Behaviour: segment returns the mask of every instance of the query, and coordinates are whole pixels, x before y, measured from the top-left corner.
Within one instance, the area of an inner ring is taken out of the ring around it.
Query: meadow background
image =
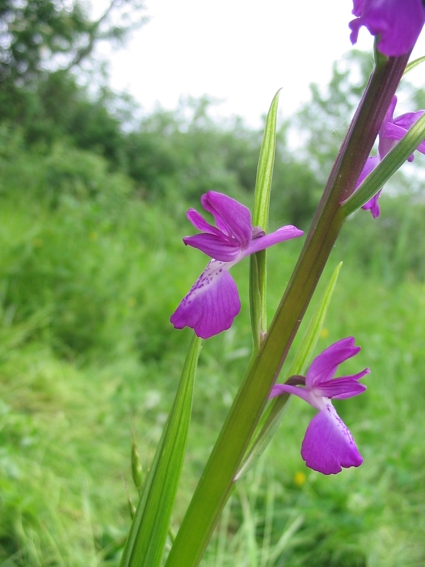
[[[131,522],[128,499],[138,502],[131,478],[130,451],[136,440],[144,471],[148,469],[175,393],[191,331],[175,331],[168,319],[206,263],[204,255],[183,246],[181,238],[192,231],[184,212],[190,207],[199,208],[199,195],[210,189],[223,192],[251,206],[262,132],[247,127],[241,118],[211,119],[212,101],[186,99],[174,110],[143,115],[134,100],[108,89],[107,76],[94,67],[89,72],[76,65],[48,69],[36,42],[14,51],[10,41],[8,68],[2,43],[0,103],[0,567],[116,567]],[[366,394],[334,405],[353,433],[365,461],[362,466],[328,478],[305,468],[300,455],[301,440],[314,410],[296,399],[291,401],[283,421],[267,452],[234,491],[203,562],[203,567],[372,567],[423,566],[425,562],[425,352],[423,346],[425,319],[424,157],[419,155],[395,179],[381,198],[382,214],[377,221],[361,210],[348,221],[337,243],[318,293],[337,263],[344,262],[317,353],[339,339],[353,334],[363,351],[344,366],[347,372],[370,366]],[[307,230],[336,152],[371,67],[370,55],[354,51],[334,67],[332,80],[326,90],[312,84],[310,102],[290,119],[280,120],[271,212],[271,229],[290,223]],[[207,341],[201,353],[188,449],[173,522],[176,530],[249,360],[248,262],[232,269],[242,298],[242,310],[231,330]],[[295,241],[274,247],[269,254],[269,309],[271,318],[289,279],[302,243]],[[425,107],[425,95],[405,83],[402,91],[414,110]],[[51,33],[65,33],[53,17],[74,18],[74,30],[88,20],[69,12],[50,15]],[[16,18],[21,5],[8,1]],[[17,55],[27,53],[26,68]]]

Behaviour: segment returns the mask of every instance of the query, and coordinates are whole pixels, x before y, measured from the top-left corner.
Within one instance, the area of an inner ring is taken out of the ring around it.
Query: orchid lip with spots
[[[202,233],[183,238],[185,244],[199,249],[212,259],[171,317],[171,322],[175,328],[191,327],[199,337],[206,339],[229,328],[240,311],[241,305],[236,284],[229,273],[230,268],[247,256],[281,242],[301,236],[304,232],[291,225],[285,226],[268,235],[259,227],[252,226],[250,210],[237,201],[221,193],[210,191],[201,197],[201,202],[204,209],[213,215],[217,226],[210,225],[194,208],[188,211],[187,216],[190,221]]]
[[[338,365],[360,352],[360,347],[356,347],[354,337],[348,337],[337,342],[326,349],[314,359],[305,377],[293,377],[285,384],[276,384],[271,391],[270,398],[286,393],[296,395],[320,411],[309,424],[302,445],[301,454],[308,467],[324,474],[335,474],[346,468],[359,466],[363,461],[351,433],[338,415],[330,399],[344,399],[359,395],[367,389],[365,385],[358,383],[360,379],[370,372],[368,368],[356,374],[334,378]]]

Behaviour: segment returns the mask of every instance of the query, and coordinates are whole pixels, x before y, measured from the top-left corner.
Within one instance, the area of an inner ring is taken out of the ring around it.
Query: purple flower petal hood
[[[353,44],[357,42],[360,26],[365,26],[373,36],[379,36],[378,50],[383,54],[392,58],[406,54],[414,47],[425,21],[425,8],[420,0],[354,0],[353,14],[357,17],[348,25],[352,31],[350,38]]]
[[[277,384],[273,387],[270,398],[286,393],[298,396],[320,411],[313,419],[308,426],[302,445],[301,454],[308,467],[324,474],[338,474],[342,469],[360,465],[363,461],[350,432],[338,415],[330,399],[344,399],[358,395],[364,392],[367,387],[358,382],[362,377],[369,373],[369,368],[353,375],[334,378],[338,365],[360,352],[360,347],[354,346],[354,337],[348,337],[333,344],[315,358],[307,372],[305,379],[301,377],[296,377],[293,383],[305,382],[305,388],[290,384]]]
[[[379,133],[378,156],[372,156],[368,158],[356,185],[357,188],[364,179],[379,163],[397,143],[419,119],[424,114],[424,110],[404,114],[396,118],[393,117],[397,102],[397,97],[394,96],[383,121]],[[379,191],[376,195],[361,208],[370,211],[375,219],[380,215],[380,209],[378,201],[381,191]],[[417,151],[425,154],[425,142],[421,142],[417,148]],[[413,161],[414,158],[413,153],[406,161]]]
[[[201,197],[201,202],[204,209],[212,214],[216,223],[216,227],[207,222],[196,210],[190,209],[187,213],[188,220],[202,233],[183,238],[184,243],[198,249],[213,258],[171,317],[171,322],[175,328],[191,327],[200,338],[208,338],[229,328],[241,307],[236,284],[228,272],[231,267],[247,256],[280,242],[301,236],[303,232],[291,225],[284,226],[267,236],[261,228],[252,226],[250,210],[235,200],[221,193],[210,191]]]

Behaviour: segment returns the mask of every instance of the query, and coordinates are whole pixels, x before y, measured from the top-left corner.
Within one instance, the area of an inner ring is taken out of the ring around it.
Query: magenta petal
[[[355,339],[352,337],[348,337],[336,342],[326,349],[314,359],[307,372],[306,379],[306,387],[311,388],[316,387],[322,383],[331,379],[334,375],[339,364],[352,357],[360,351],[360,347],[354,347]]]
[[[212,234],[202,233],[193,236],[185,237],[183,240],[185,244],[191,246],[200,250],[213,259],[225,262],[230,262],[237,259],[240,255],[240,247],[235,243],[233,244],[230,239],[226,238],[221,232],[219,237]]]
[[[375,196],[362,206],[363,211],[364,210],[370,210],[373,217],[374,218],[375,218],[379,217],[380,213],[380,208],[379,203],[378,201],[382,190],[380,190]]]
[[[263,236],[260,236],[252,240],[247,248],[243,253],[243,256],[246,256],[273,246],[275,244],[294,238],[299,237],[303,235],[303,231],[302,231],[291,225],[287,225],[280,228],[274,232]]]
[[[372,10],[368,16],[369,24],[369,30],[375,35],[380,35],[380,40],[378,43],[378,48],[380,52],[390,57],[396,57],[408,53],[414,46],[418,38],[423,26],[425,18],[424,8],[420,0],[386,0],[386,3],[381,0],[373,0],[372,4],[376,5],[376,9]]]
[[[372,156],[367,159],[362,171],[359,177],[356,186],[356,189],[362,182],[373,170],[378,164],[380,160],[378,156]]]
[[[378,156],[369,157],[358,180],[356,187],[357,188],[366,177],[378,164],[380,160]],[[362,206],[362,210],[370,210],[374,218],[378,217],[380,213],[380,209],[378,201],[380,195],[382,190],[381,190],[373,197]],[[388,141],[386,138],[386,144],[384,145],[388,146]],[[386,147],[389,152],[390,147]],[[380,140],[380,145],[382,145],[381,142],[382,136]]]
[[[362,20],[360,18],[356,18],[358,19],[352,20],[349,24],[349,28],[351,29],[350,40],[353,45],[357,42],[360,29],[363,24]]]
[[[425,111],[423,110],[419,110],[421,111],[406,113],[400,116],[393,120],[394,124],[399,126],[407,130],[408,130],[421,118]]]
[[[201,197],[201,202],[204,209],[211,213],[214,217],[216,221],[217,227],[227,235],[236,239],[239,246],[243,248],[247,246],[251,239],[252,232],[251,215],[249,209],[237,201],[223,194],[214,191],[210,191]]]
[[[415,124],[424,113],[424,111],[420,111],[413,113],[408,113],[397,118],[392,122],[387,123],[385,131],[385,137],[396,140],[401,140],[409,129]],[[425,153],[425,142],[421,142],[416,149],[422,153]]]
[[[222,234],[220,230],[213,226],[204,219],[200,213],[194,209],[189,209],[186,214],[187,217],[194,226],[199,230],[206,233],[213,234],[218,236]]]
[[[359,17],[363,11],[364,9],[365,0],[353,0],[353,8],[352,12],[355,16]]]
[[[193,328],[197,336],[206,339],[227,329],[232,325],[234,319],[239,312],[241,307],[237,288],[234,281],[225,268],[223,262],[212,260],[208,265],[189,292],[184,298],[170,319],[175,328],[181,329],[187,326]]]
[[[378,48],[381,53],[388,56],[400,56],[409,52],[414,46],[423,26],[425,18],[424,8],[420,0],[366,0],[354,2],[354,14],[360,17],[349,24],[352,31],[351,38],[352,43],[357,42],[358,31],[361,26],[365,26],[373,36],[379,36]]]
[[[320,395],[324,397],[338,399],[346,399],[361,394],[366,390],[366,386],[356,381],[369,372],[368,368],[366,370],[353,377],[338,378],[321,383],[315,390],[315,394]]]
[[[314,405],[314,404],[310,390],[296,386],[287,384],[275,384],[273,387],[269,396],[269,399],[276,397],[284,393],[292,394],[299,397],[304,400],[309,404]]]
[[[326,407],[317,414],[310,423],[307,429],[302,445],[301,454],[308,467],[324,474],[337,474],[344,468],[361,465],[363,461],[350,432],[338,415],[333,405],[330,402]]]
[[[386,123],[387,123],[393,120],[395,109],[397,105],[398,99],[396,95],[393,95],[393,96],[386,112],[385,115],[384,119],[381,125],[380,132],[381,135],[382,133],[385,128]]]
[[[403,127],[392,122],[388,122],[386,126],[385,131],[385,137],[390,139],[391,140],[401,140],[405,135],[407,131],[407,129]]]
[[[373,156],[368,158],[363,169],[361,174],[358,180],[356,187],[357,188],[366,177],[378,164],[380,160],[378,156]],[[381,192],[381,190],[373,197],[362,206],[362,210],[371,210],[372,215],[375,219],[380,215],[380,208],[378,202],[379,197]],[[380,143],[381,146],[381,140]]]

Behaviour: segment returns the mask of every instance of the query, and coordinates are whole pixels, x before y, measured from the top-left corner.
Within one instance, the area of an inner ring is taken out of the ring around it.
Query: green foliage
[[[129,107],[133,107],[126,97],[115,97],[107,87],[98,87],[96,95],[89,95],[87,88],[83,87],[81,73],[78,82],[72,70],[90,55],[98,41],[122,41],[130,31],[144,22],[143,3],[139,0],[111,1],[97,21],[89,18],[87,6],[78,1],[52,0],[3,0],[0,4],[0,77],[0,124],[20,129],[25,143],[30,146],[39,145],[45,148],[66,138],[79,148],[92,150],[106,157],[116,170],[124,167],[122,151],[123,141],[122,107],[129,115]],[[104,84],[106,80],[97,74],[96,81]],[[93,75],[85,78],[86,83],[93,84]]]
[[[0,125],[0,163],[2,167],[2,174],[0,178],[0,192],[19,198],[23,196],[40,199],[51,206],[55,206],[62,200],[72,199],[77,200],[92,199],[96,201],[102,201],[121,200],[133,191],[134,185],[129,178],[118,172],[110,173],[108,163],[101,157],[93,153],[83,151],[65,142],[56,142],[47,153],[40,148],[32,152],[24,151],[24,143],[19,131]]]
[[[126,0],[119,2],[112,0],[106,10],[98,20],[91,20],[84,5],[79,1],[52,0],[2,0],[0,7],[0,19],[3,24],[0,29],[0,82],[19,87],[33,83],[50,72],[60,68],[69,70],[72,66],[78,64],[91,53],[95,44],[100,40],[123,39],[128,33],[130,29],[142,23],[139,13],[143,8],[143,4]]]
[[[212,189],[246,200],[253,191],[262,132],[249,129],[240,119],[218,122],[212,119],[212,100],[184,100],[174,112],[159,109],[151,115],[144,117],[137,123],[129,118],[137,113],[133,101],[113,94],[106,87],[93,96],[68,73],[56,72],[39,81],[36,90],[6,89],[0,93],[0,112],[5,118],[1,125],[4,150],[16,165],[18,157],[5,147],[14,138],[22,151],[26,148],[31,150],[29,164],[24,167],[22,174],[30,169],[33,154],[42,159],[57,152],[57,147],[69,147],[94,152],[107,160],[109,170],[126,174],[134,181],[135,193],[149,202],[184,200],[196,201],[202,193]],[[275,170],[273,183],[274,203],[272,218],[275,222],[288,222],[303,226],[310,218],[320,194],[320,183],[312,170],[296,157],[292,156],[287,141],[288,124],[284,123],[277,131]],[[43,180],[38,181],[39,173],[34,171],[22,185],[27,188],[36,185],[45,186],[48,194],[56,190]]]
[[[233,125],[217,125],[210,116],[211,101],[207,99],[194,100],[190,99],[181,102],[175,112],[159,110],[152,115],[142,119],[139,128],[128,135],[125,149],[128,173],[140,186],[143,196],[150,201],[166,197],[175,198],[177,193],[193,201],[210,189],[232,194],[246,190],[252,192],[258,155],[258,145],[251,142],[252,136],[249,130],[239,123],[239,131],[233,135]],[[243,178],[248,163],[254,174],[248,187],[243,186]],[[244,163],[240,164],[233,158],[236,151],[243,155]]]
[[[49,75],[44,79],[39,81],[36,91],[27,91],[23,89],[7,89],[0,94],[0,111],[3,107],[4,125],[12,129],[18,127],[25,143],[29,147],[37,147],[45,151],[58,142],[63,143],[64,138],[79,149],[89,149],[104,156],[113,168],[118,169],[124,165],[123,147],[124,139],[121,120],[108,108],[114,106],[118,97],[105,88],[100,91],[96,97],[89,96],[86,89],[78,85],[75,78],[69,74],[60,71]],[[120,97],[121,105],[126,105],[126,99]]]
[[[273,187],[273,206],[271,212],[271,219],[276,223],[288,222],[303,229],[308,228],[308,224],[311,220],[321,196],[323,188],[318,177],[312,170],[309,163],[303,163],[297,156],[291,155],[289,148],[281,143],[278,147],[279,156],[276,160],[275,165]]]
[[[195,377],[202,340],[193,334],[191,344],[183,368],[181,377],[173,405],[166,423],[148,475],[123,553],[120,567],[156,567],[161,565],[166,541],[185,454],[189,427],[191,419],[192,405]]]
[[[168,318],[205,264],[205,257],[182,246],[181,238],[189,229],[183,214],[207,190],[223,191],[251,205],[262,132],[250,129],[239,119],[219,122],[211,118],[211,100],[185,100],[174,112],[159,110],[136,121],[138,110],[132,101],[103,88],[93,95],[67,71],[58,70],[53,56],[72,44],[65,67],[82,60],[94,44],[78,42],[80,32],[94,38],[118,36],[121,25],[94,29],[77,3],[66,13],[61,3],[5,1],[0,13],[11,27],[11,9],[22,24],[7,42],[1,41],[0,74],[4,76],[0,97],[0,559],[5,566],[117,566],[129,527],[128,496],[136,503],[139,494],[131,485],[130,449],[133,437],[137,438],[143,470],[148,472],[179,378],[190,334],[173,330]],[[329,336],[319,340],[318,352],[342,336],[355,335],[365,364],[371,367],[367,394],[337,408],[354,433],[366,463],[360,468],[329,479],[305,470],[298,452],[312,409],[293,402],[264,460],[243,479],[223,516],[214,541],[203,562],[205,567],[362,566],[374,567],[419,566],[425,563],[423,506],[425,502],[423,464],[423,347],[425,258],[421,180],[413,178],[405,192],[406,179],[398,176],[391,195],[381,196],[382,216],[376,221],[361,210],[348,221],[335,248],[333,265],[344,259],[344,267],[326,325]],[[298,135],[307,153],[292,150],[289,141],[293,119],[278,126],[270,230],[288,221],[304,229],[315,208],[347,122],[362,89],[369,57],[357,54],[336,68],[327,93],[313,86],[311,103],[300,113]],[[244,306],[232,329],[209,341],[201,356],[188,451],[172,523],[178,526],[220,424],[225,417],[249,355],[250,331],[246,264],[233,268]],[[297,242],[291,250],[278,247],[269,251],[270,276],[267,306],[271,317],[289,278],[296,256]]]
[[[403,194],[394,197],[390,197],[384,193],[380,199],[382,214],[378,219],[374,220],[364,211],[358,211],[346,224],[343,229],[344,238],[336,245],[342,259],[346,254],[351,257],[362,273],[376,277],[388,285],[403,281],[406,277],[415,280],[424,281],[425,275],[425,251],[422,238],[418,237],[422,232],[422,227],[425,210],[422,202]]]
[[[126,197],[102,198],[86,192],[60,199],[54,208],[39,199],[17,200],[9,190],[2,199],[0,230],[2,254],[0,260],[1,318],[0,335],[0,486],[0,559],[18,567],[42,565],[116,565],[130,522],[122,474],[131,488],[130,447],[136,430],[143,469],[148,471],[166,414],[170,408],[190,335],[172,330],[168,317],[206,263],[204,258],[180,245],[185,229],[172,218],[184,214],[175,202],[176,214],[165,214],[162,207]],[[329,337],[320,339],[317,353],[338,338],[353,334],[362,348],[363,365],[371,367],[367,393],[337,408],[352,430],[366,462],[361,468],[328,479],[306,471],[298,453],[302,437],[313,410],[293,400],[260,469],[254,469],[233,498],[228,515],[204,561],[206,565],[273,567],[310,564],[349,567],[360,565],[421,565],[424,561],[422,504],[424,480],[421,466],[423,417],[421,402],[423,386],[422,371],[423,284],[410,258],[421,258],[419,238],[414,248],[408,243],[419,233],[423,207],[403,207],[389,198],[383,202],[383,223],[373,221],[367,212],[360,212],[348,223],[335,250],[333,265],[343,258],[344,265],[326,323]],[[188,453],[173,523],[178,525],[219,423],[224,417],[247,359],[250,330],[248,314],[247,265],[239,265],[234,269],[244,306],[234,329],[209,341],[201,356]],[[269,307],[271,315],[295,262],[295,252],[281,247],[270,250]],[[404,222],[405,237],[396,218]],[[137,492],[129,494],[137,503]]]
[[[3,0],[0,9],[0,17],[4,23],[1,32],[0,80],[11,80],[15,83],[18,78],[22,81],[32,79],[39,73],[46,62],[51,60],[56,54],[68,54],[84,35],[90,31],[90,24],[80,4],[74,3],[69,10],[69,4],[64,2],[53,2],[49,0],[28,0],[24,2],[18,2],[14,0]]]

